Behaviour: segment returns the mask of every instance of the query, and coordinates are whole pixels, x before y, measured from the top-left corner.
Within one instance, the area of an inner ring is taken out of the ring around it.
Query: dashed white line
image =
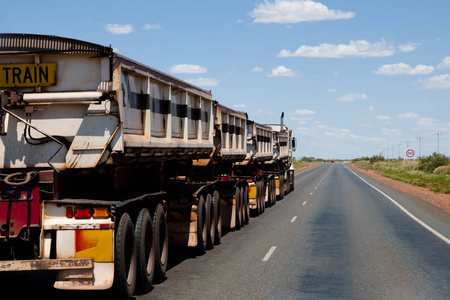
[[[302,206],[306,205],[307,201],[304,201],[302,205],[304,205]]]
[[[269,260],[272,254],[273,254],[277,247],[276,246],[272,246],[268,252],[265,256],[262,261],[265,262]]]
[[[313,192],[311,192],[310,195],[313,195]]]
[[[435,235],[445,242],[450,245],[450,239],[446,237],[432,228],[421,220],[411,213],[401,205],[389,196],[365,180],[354,172],[354,171],[347,167],[353,174],[359,178],[364,182],[384,196],[394,204],[415,221],[421,225]]]
[[[294,216],[291,220],[291,223],[295,222],[295,221],[297,217],[298,216]]]

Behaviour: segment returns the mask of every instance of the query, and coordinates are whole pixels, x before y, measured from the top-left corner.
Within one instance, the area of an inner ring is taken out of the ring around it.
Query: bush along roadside
[[[434,154],[426,157],[422,157],[418,160],[414,161],[400,160],[383,160],[378,157],[374,159],[364,160],[358,160],[352,161],[357,165],[364,168],[373,170],[386,177],[403,182],[426,188],[437,193],[441,193],[450,194],[450,158],[443,155],[434,153]]]

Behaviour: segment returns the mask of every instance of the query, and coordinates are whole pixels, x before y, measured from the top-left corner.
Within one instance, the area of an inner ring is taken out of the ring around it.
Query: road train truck
[[[0,34],[0,276],[45,272],[54,274],[54,287],[58,289],[105,290],[113,289],[119,298],[130,298],[136,289],[148,290],[153,281],[163,279],[167,270],[169,243],[196,248],[201,253],[219,244],[223,228],[238,229],[248,223],[251,215],[261,215],[266,207],[273,205],[293,188],[292,152],[295,147],[291,132],[284,124],[264,125],[249,120],[246,113],[235,111],[212,99],[212,93],[113,52],[112,48],[78,40],[54,36],[27,34]]]

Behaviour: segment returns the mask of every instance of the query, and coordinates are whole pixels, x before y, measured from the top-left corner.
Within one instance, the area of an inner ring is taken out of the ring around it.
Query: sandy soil
[[[360,168],[354,164],[347,164],[348,166],[353,168],[371,177],[388,185],[408,194],[420,199],[428,202],[432,204],[449,213],[450,213],[450,194],[438,194],[431,191],[425,188],[420,187],[412,185],[391,179],[383,176],[379,174],[372,170],[367,170]]]

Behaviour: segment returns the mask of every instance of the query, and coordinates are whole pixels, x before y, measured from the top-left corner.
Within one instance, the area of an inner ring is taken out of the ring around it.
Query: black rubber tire
[[[245,226],[245,206],[244,191],[244,187],[240,187],[240,205],[239,216],[240,226],[241,228]]]
[[[273,205],[276,205],[277,198],[276,195],[276,186],[275,177],[273,177],[271,178],[272,184],[272,197]]]
[[[262,180],[259,181],[260,185],[260,193],[261,209],[262,213],[266,212],[265,211],[265,203],[264,186],[264,181]]]
[[[266,184],[267,184],[267,196],[268,200],[266,204],[268,208],[273,206],[273,204],[271,192],[271,182],[269,179]],[[264,187],[264,191],[265,193],[265,189]]]
[[[291,191],[294,191],[294,187],[295,175],[293,171],[291,173]]]
[[[291,191],[291,175],[289,171],[287,171],[286,174],[286,189],[285,194],[288,195]]]
[[[222,234],[222,224],[221,205],[221,201],[219,193],[216,189],[213,194],[214,217],[214,218],[216,222],[214,225],[215,232],[214,239],[214,244],[216,245],[220,244],[220,242]]]
[[[278,177],[279,177],[279,193],[278,200],[282,200],[284,197],[284,177],[281,173]]]
[[[213,244],[215,239],[215,225],[216,223],[214,210],[213,197],[212,195],[208,193],[206,197],[206,205],[207,225],[206,223],[207,229],[207,240],[206,249],[209,250],[213,248]]]
[[[202,255],[204,254],[206,250],[207,238],[207,225],[206,227],[208,217],[206,213],[206,203],[203,195],[200,195],[199,198],[197,208],[197,247],[196,245],[197,253],[198,255]]]
[[[161,204],[158,204],[155,209],[154,213],[153,222],[154,241],[155,257],[155,272],[154,279],[159,282],[160,282],[165,278],[165,274],[167,270],[169,254],[169,242],[168,229],[167,222],[164,210]]]
[[[244,224],[249,224],[250,214],[249,198],[248,185],[245,185],[243,189],[243,194],[244,212]]]
[[[252,216],[256,217],[260,215],[260,204],[258,196],[259,196],[258,187],[258,181],[254,182],[255,185],[251,187],[253,188],[251,189],[255,189],[256,192],[255,193],[256,209],[252,209]]]
[[[135,233],[137,256],[137,286],[138,290],[144,293],[149,291],[153,282],[155,266],[155,255],[154,242],[153,223],[148,209],[143,208],[139,213],[136,223]]]
[[[137,259],[136,252],[135,232],[131,217],[125,212],[121,217],[116,229],[115,246],[115,280],[114,284],[116,289],[115,294],[121,299],[132,299],[135,290],[136,282]]]
[[[241,226],[240,225],[240,220],[239,218],[241,210],[240,208],[241,202],[241,191],[239,187],[237,186],[236,186],[234,191],[235,203],[235,223],[234,230],[240,230]]]

